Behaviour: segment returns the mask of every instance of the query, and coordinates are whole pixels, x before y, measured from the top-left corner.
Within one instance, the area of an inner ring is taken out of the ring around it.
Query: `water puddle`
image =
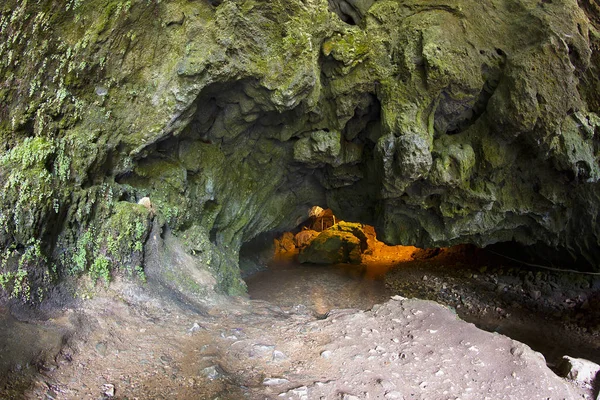
[[[385,287],[384,276],[391,265],[360,265],[342,264],[330,266],[326,265],[302,264],[289,260],[280,260],[270,262],[267,270],[259,272],[246,279],[249,294],[252,299],[265,300],[282,307],[293,307],[301,304],[305,306],[317,315],[325,314],[332,309],[348,308],[369,309],[374,305],[386,301],[393,294]]]

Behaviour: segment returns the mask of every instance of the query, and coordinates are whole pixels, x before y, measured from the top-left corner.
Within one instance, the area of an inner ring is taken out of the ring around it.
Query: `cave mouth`
[[[563,355],[588,359],[600,364],[600,278],[596,275],[557,271],[517,260],[521,247],[514,243],[504,243],[484,248],[468,245],[457,245],[452,247],[423,249],[411,246],[389,246],[377,240],[374,228],[363,224],[341,221],[328,209],[319,217],[311,216],[290,232],[269,232],[245,244],[240,252],[240,263],[250,298],[267,301],[286,310],[300,311],[324,318],[331,309],[352,308],[367,310],[395,295],[435,301],[452,309],[462,319],[484,330],[501,333],[526,344],[544,355],[549,366],[556,369]],[[360,242],[361,231],[365,236],[366,245]]]

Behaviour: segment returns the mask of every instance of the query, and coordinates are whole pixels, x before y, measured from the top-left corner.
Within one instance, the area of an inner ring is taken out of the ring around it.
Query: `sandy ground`
[[[209,303],[191,306],[161,295],[151,282],[144,288],[117,281],[109,290],[72,308],[57,313],[53,319],[35,323],[12,322],[11,330],[35,331],[36,342],[21,331],[22,340],[7,343],[22,349],[47,349],[34,357],[20,350],[0,388],[0,397],[36,399],[339,399],[591,399],[592,392],[555,375],[546,365],[543,357],[527,346],[496,333],[489,333],[459,319],[451,309],[432,302],[395,297],[369,311],[351,310],[333,310],[319,319],[303,306],[284,310],[267,302],[215,296]],[[61,346],[49,345],[44,338],[55,344],[58,336]]]

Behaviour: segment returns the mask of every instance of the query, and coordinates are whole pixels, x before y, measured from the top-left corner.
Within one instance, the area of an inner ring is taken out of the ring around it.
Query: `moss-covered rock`
[[[0,178],[0,244],[8,253],[25,251],[34,242],[44,256],[30,266],[32,280],[55,265],[56,276],[67,276],[70,261],[88,232],[113,231],[122,217],[127,224],[154,219],[164,229],[168,229],[192,257],[217,277],[217,287],[226,292],[242,292],[236,258],[241,244],[268,230],[284,231],[300,223],[313,204],[327,204],[342,218],[376,224],[381,238],[388,242],[430,246],[469,242],[483,245],[511,239],[527,244],[543,243],[597,269],[600,252],[597,216],[599,166],[598,9],[584,1],[542,2],[531,0],[477,2],[369,1],[226,0],[215,6],[207,2],[128,0],[6,1],[0,8],[0,135],[3,144]],[[86,272],[95,261],[99,270],[126,256],[127,246],[122,246],[118,257],[105,252],[106,239],[86,249]],[[136,201],[149,196],[154,211],[136,213]],[[144,258],[134,250],[128,265]],[[17,260],[5,272],[18,273]],[[87,259],[98,250],[105,258]]]
[[[311,241],[309,245],[300,250],[298,257],[299,262],[303,263],[326,264],[353,263],[358,265],[361,261],[361,240],[351,233],[329,229],[322,232]]]

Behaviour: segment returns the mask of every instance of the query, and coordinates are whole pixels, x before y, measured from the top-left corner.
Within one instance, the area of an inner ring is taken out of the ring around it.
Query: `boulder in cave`
[[[346,230],[343,228],[335,229],[336,225],[335,226],[320,233],[305,247],[301,249],[297,259],[302,263],[329,264],[349,263],[356,264],[360,264],[362,260],[362,254],[365,249],[362,247],[366,245],[366,236],[356,229],[352,230],[349,225],[345,225]]]

